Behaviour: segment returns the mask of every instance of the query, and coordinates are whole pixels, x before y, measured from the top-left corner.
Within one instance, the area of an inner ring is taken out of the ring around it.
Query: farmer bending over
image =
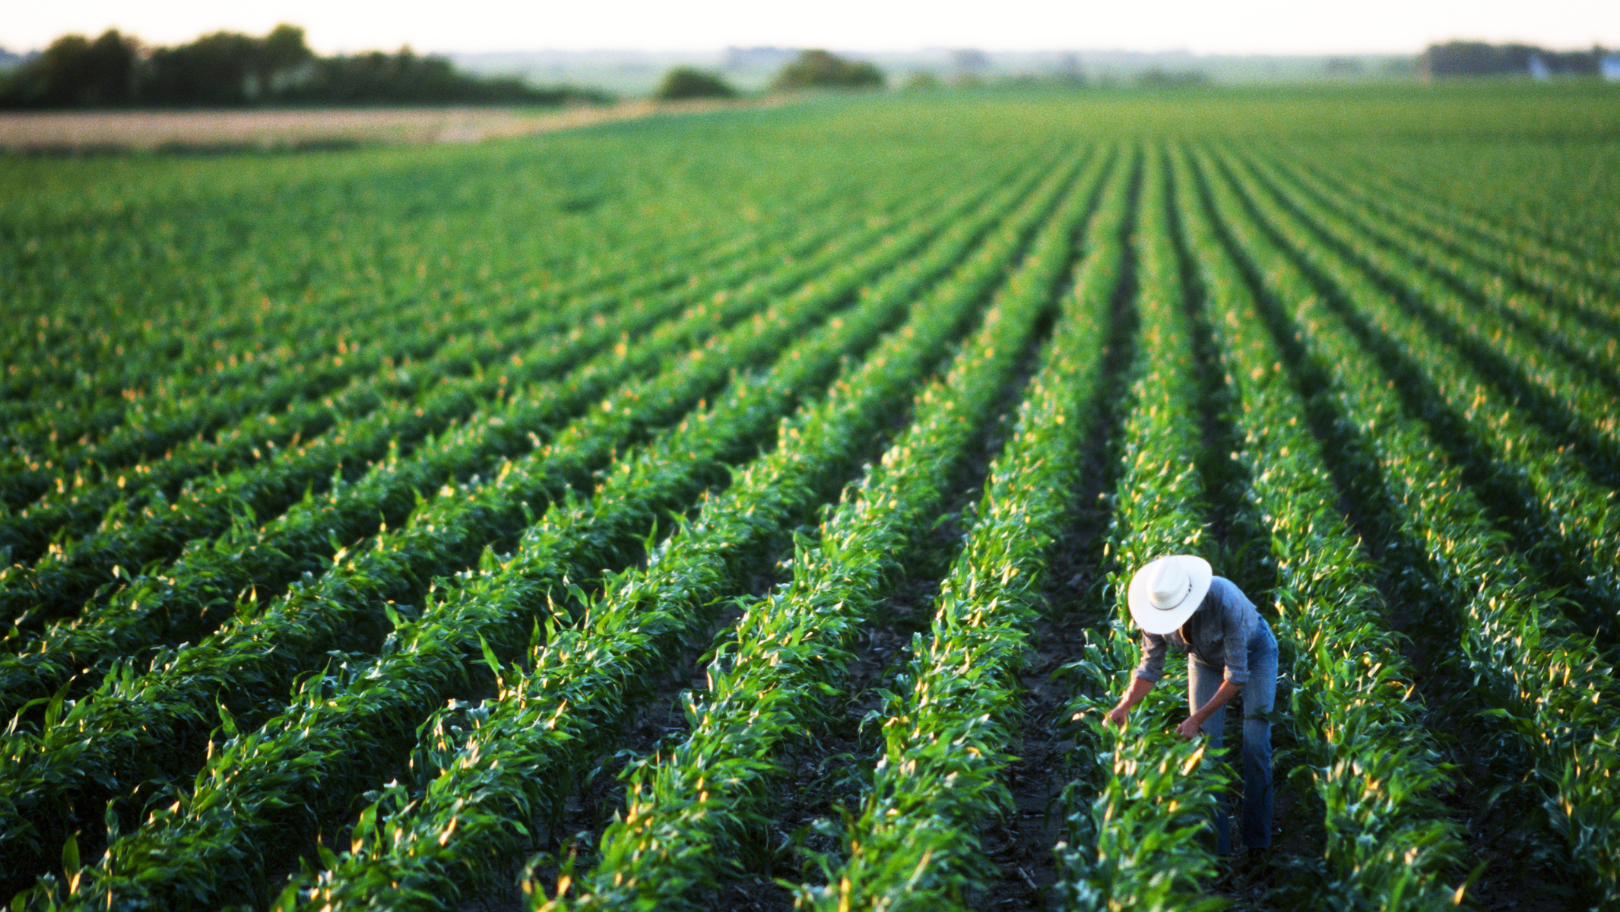
[[[1106,715],[1106,722],[1125,728],[1127,716],[1161,678],[1167,645],[1188,654],[1190,716],[1176,728],[1181,737],[1191,739],[1202,729],[1212,750],[1220,750],[1226,704],[1241,692],[1244,713],[1242,759],[1244,791],[1241,827],[1242,844],[1249,850],[1269,848],[1272,816],[1272,780],[1269,712],[1274,704],[1278,664],[1278,646],[1269,626],[1243,592],[1228,579],[1212,575],[1210,563],[1196,556],[1177,555],[1157,558],[1140,568],[1129,583],[1128,604],[1133,619],[1143,632],[1143,656],[1121,701]],[[1219,854],[1231,854],[1230,826],[1224,800],[1216,816]]]

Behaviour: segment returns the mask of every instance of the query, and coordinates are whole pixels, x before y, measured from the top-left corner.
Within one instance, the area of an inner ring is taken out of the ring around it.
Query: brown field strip
[[[246,110],[56,112],[0,112],[0,150],[28,152],[65,152],[95,150],[131,150],[260,148],[269,149],[348,144],[470,142],[538,133],[665,114],[701,112],[725,107],[775,105],[780,99],[741,101],[700,100],[677,102],[629,101],[611,105],[554,109],[511,107],[408,107]]]

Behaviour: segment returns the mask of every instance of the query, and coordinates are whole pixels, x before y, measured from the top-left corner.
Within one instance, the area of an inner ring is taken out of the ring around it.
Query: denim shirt
[[[1243,685],[1249,679],[1248,640],[1260,624],[1256,607],[1238,587],[1224,577],[1213,576],[1208,594],[1182,627],[1165,635],[1143,633],[1141,661],[1132,676],[1156,682],[1162,678],[1167,646],[1188,654],[1204,665],[1224,668],[1223,679],[1234,684]]]

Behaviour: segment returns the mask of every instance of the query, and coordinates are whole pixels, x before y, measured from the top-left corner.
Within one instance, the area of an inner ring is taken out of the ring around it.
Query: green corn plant
[[[119,789],[109,775],[128,764],[117,752],[142,750],[157,741],[165,744],[164,762],[182,770],[195,761],[182,760],[187,740],[196,741],[212,710],[216,690],[225,679],[234,682],[227,697],[251,728],[272,704],[241,700],[256,689],[265,700],[289,685],[300,652],[317,662],[339,629],[370,613],[387,622],[371,598],[388,580],[373,573],[326,575],[309,587],[296,587],[282,604],[225,629],[202,644],[166,658],[161,652],[150,673],[132,681],[126,675],[111,676],[92,700],[81,701],[69,727],[47,727],[42,736],[18,735],[4,761],[16,767],[3,795],[13,819],[26,820],[61,801],[56,793],[73,791],[48,784],[65,778],[79,789]],[[676,404],[694,394],[671,395],[709,376],[725,376],[735,359],[711,344],[687,357],[683,367],[616,399],[618,407],[593,411],[591,418],[507,471],[500,481],[509,485],[527,478],[530,485],[579,472],[566,466],[595,464],[662,400]],[[836,364],[837,351],[825,339],[812,348],[822,357],[791,364],[792,383],[764,390],[768,398],[743,401],[739,417],[756,423],[730,437],[706,442],[703,452],[724,454],[728,447],[745,447],[774,421],[770,408],[786,408],[797,385],[811,383]],[[828,295],[840,287],[836,275],[773,309],[778,316],[738,327],[733,344],[770,353],[798,325],[785,308],[796,308],[799,322],[817,312]],[[896,288],[903,290],[930,270],[941,270],[974,235],[975,222],[958,225],[936,255],[900,272]],[[383,566],[416,557],[398,536],[394,549],[361,551],[361,566]],[[421,543],[415,549],[439,540],[433,521],[417,521],[401,532]],[[834,341],[859,337],[867,322],[849,325],[840,319],[831,325]],[[689,469],[678,492],[712,482],[713,471]],[[280,648],[267,654],[258,636],[241,636],[235,628],[245,625],[274,637]],[[14,840],[37,839],[31,824],[10,831]],[[452,510],[467,503],[465,496],[438,498]],[[130,698],[136,696],[150,707],[135,718]],[[96,730],[100,735],[87,741],[70,733]],[[895,244],[880,253],[893,257],[907,248]],[[98,720],[94,706],[105,707]]]
[[[384,455],[391,443],[408,444],[477,413],[486,399],[500,388],[496,376],[475,376],[456,383],[437,385],[423,402],[396,402],[359,421],[344,424],[343,434],[321,436],[288,457],[188,488],[177,501],[154,503],[129,522],[117,524],[25,570],[15,567],[0,574],[0,614],[17,619],[65,613],[78,607],[112,566],[140,567],[167,556],[192,539],[210,536],[229,527],[230,517],[244,507],[253,514],[273,515],[313,484],[331,482],[337,469],[348,467],[351,473]],[[717,292],[708,319],[719,327],[754,312],[772,296],[848,261],[851,252],[881,232],[881,224],[842,237],[809,261],[788,267],[780,284],[768,282],[731,298]],[[589,367],[632,375],[637,364],[622,365],[625,356],[610,348]],[[663,353],[657,344],[637,345],[637,360],[656,364]],[[543,374],[548,361],[530,358],[519,379]],[[428,479],[397,478],[394,487],[405,490],[437,484]],[[701,314],[689,315],[687,330],[703,323]],[[675,333],[672,345],[688,340]],[[362,513],[375,514],[375,507],[362,507]],[[612,390],[611,379],[602,392]]]
[[[615,393],[614,386],[645,374],[705,333],[749,316],[770,292],[786,288],[827,263],[812,258],[807,267],[742,294],[723,287],[625,348],[624,323],[600,323],[589,331],[572,332],[549,360],[544,348],[527,353],[524,362],[539,371],[549,362],[566,361],[576,349],[608,348],[561,379],[513,391],[506,405],[420,447],[409,461],[389,458],[327,497],[312,498],[266,526],[263,533],[241,535],[182,560],[159,579],[139,579],[102,611],[49,637],[14,661],[0,660],[0,683],[14,702],[51,694],[72,674],[114,656],[133,657],[143,647],[209,634],[207,621],[249,588],[264,599],[306,570],[318,571],[339,552],[347,554],[359,539],[382,528],[387,547],[420,562],[407,575],[421,581],[464,567],[482,546],[522,519],[523,504],[537,505],[537,496],[555,496],[555,482],[538,489],[520,484],[522,475],[485,485],[479,497],[494,511],[480,534],[457,533],[453,518],[420,511],[413,524],[436,526],[436,534],[416,546],[385,530],[388,524],[400,525],[418,501],[417,491],[437,489],[447,481],[467,480],[496,456],[517,456],[532,449],[548,428]],[[360,625],[323,648],[359,649],[378,634]],[[669,316],[670,308],[637,307],[628,307],[640,322]],[[646,407],[634,416],[639,426],[657,424],[655,410]],[[407,602],[415,596],[407,590],[388,592],[383,597]],[[611,424],[615,416],[593,415],[592,429]],[[0,709],[14,710],[19,703],[0,701]],[[838,245],[833,252],[842,257],[846,245]]]
[[[1565,575],[1583,583],[1578,599],[1590,604],[1581,620],[1612,633],[1620,610],[1620,542],[1614,534],[1620,519],[1613,490],[1600,484],[1563,441],[1553,439],[1540,425],[1514,408],[1514,401],[1494,387],[1490,372],[1477,369],[1459,349],[1446,343],[1446,327],[1455,327],[1467,305],[1430,275],[1413,267],[1392,251],[1361,253],[1360,263],[1403,287],[1413,299],[1447,311],[1443,324],[1426,331],[1421,315],[1413,315],[1364,283],[1347,289],[1356,308],[1353,326],[1404,385],[1415,389],[1421,415],[1438,431],[1451,429],[1456,445],[1501,494],[1493,498],[1519,515],[1523,538],[1547,540],[1565,567]],[[1344,244],[1354,237],[1352,230],[1325,213],[1314,223]],[[1502,334],[1509,328],[1498,324],[1494,330]]]
[[[1365,162],[1338,159],[1327,165],[1301,157],[1298,162],[1335,188],[1355,195],[1358,205],[1413,230],[1433,237],[1448,251],[1487,268],[1508,270],[1512,281],[1537,294],[1562,313],[1613,334],[1620,325],[1612,310],[1620,296],[1620,279],[1591,248],[1589,237],[1569,245],[1470,211],[1466,207],[1407,187],[1382,170],[1369,168]],[[1336,167],[1334,173],[1324,173],[1324,167]]]
[[[992,302],[977,336],[963,348],[950,370],[919,397],[914,423],[822,526],[818,543],[801,545],[793,559],[794,581],[771,596],[748,603],[734,633],[716,647],[708,693],[690,699],[691,734],[669,751],[632,767],[625,812],[604,831],[596,865],[547,897],[543,885],[531,882],[525,887],[541,908],[612,908],[639,903],[666,908],[703,906],[702,895],[720,883],[734,864],[736,839],[765,818],[767,784],[784,776],[781,749],[794,733],[821,715],[824,692],[843,676],[853,642],[888,581],[899,573],[964,458],[969,442],[979,432],[1069,257],[1077,222],[1084,216],[1105,170],[1099,157],[1046,222],[1013,277]],[[928,852],[920,843],[909,848],[914,855]]]
[[[554,253],[540,259],[482,260],[463,279],[476,282],[481,294],[472,297],[448,283],[426,290],[421,282],[399,282],[388,297],[397,306],[377,307],[372,296],[338,293],[314,306],[308,298],[287,301],[272,291],[256,302],[245,320],[242,308],[222,307],[221,325],[213,332],[190,331],[183,347],[212,361],[172,375],[152,371],[152,346],[136,339],[118,342],[112,358],[96,358],[96,367],[125,362],[140,367],[139,375],[97,390],[92,400],[77,407],[58,401],[59,408],[22,417],[7,414],[0,457],[0,490],[38,489],[47,472],[95,477],[108,473],[139,453],[162,453],[186,427],[202,431],[219,422],[215,407],[256,399],[269,403],[255,387],[264,379],[295,384],[302,377],[304,398],[317,398],[333,381],[355,373],[378,356],[396,362],[419,360],[445,341],[482,341],[490,330],[519,327],[525,311],[515,307],[514,285],[524,285],[524,303],[540,303],[544,294],[556,295],[558,282],[541,271],[545,266],[567,275],[577,269],[579,293],[602,287],[605,260],[618,259],[621,278],[662,262],[674,267],[652,285],[631,281],[625,292],[680,279],[682,252],[697,253],[713,243],[684,237],[676,244],[661,236],[624,251],[612,251],[606,235],[577,235],[578,251],[599,251],[603,257],[558,263]],[[105,324],[115,333],[153,322],[132,318]],[[388,331],[401,324],[435,331],[412,335]],[[414,279],[427,275],[426,262],[418,262],[408,272]],[[270,349],[261,342],[278,334],[287,342]],[[734,228],[718,219],[714,229],[728,231]],[[249,294],[258,283],[245,282]],[[75,398],[85,389],[76,383]],[[504,305],[507,313],[491,312]]]
[[[561,563],[557,555],[593,542],[590,536],[570,545],[593,521],[619,524],[618,539],[642,532],[658,513],[695,495],[702,486],[714,483],[716,462],[739,457],[742,452],[726,453],[728,447],[745,451],[792,402],[796,389],[824,378],[852,339],[867,337],[898,313],[916,282],[956,259],[980,229],[972,221],[954,227],[949,238],[877,290],[895,292],[871,297],[859,312],[860,320],[848,316],[831,322],[780,359],[782,376],[774,383],[739,382],[736,397],[704,415],[705,420],[681,426],[670,441],[647,458],[621,462],[612,494],[574,508],[559,518],[576,517],[560,527],[547,521],[534,543],[538,551],[516,567],[496,565],[489,568],[522,588],[494,603],[512,616],[511,599],[531,598],[537,584],[559,588],[572,571],[577,579],[592,563],[580,556]],[[85,889],[115,892],[160,890],[172,896],[194,893],[205,879],[222,880],[234,859],[247,859],[250,866],[232,882],[263,877],[238,848],[253,835],[251,811],[229,805],[223,797],[207,804],[212,813],[161,815],[148,830],[115,846],[106,863],[91,870]],[[469,633],[467,619],[448,616],[441,606],[425,614],[418,626],[451,643],[439,646],[433,663],[408,662],[422,667],[409,694],[439,694],[460,672],[455,653],[465,650]],[[333,741],[319,749],[349,755],[352,725],[344,724],[362,707],[369,717],[379,710],[387,714],[370,725],[376,727],[402,710],[389,708],[399,701],[375,701],[351,690],[347,699],[325,711],[329,700],[291,715],[284,721],[294,732],[311,730],[310,712],[320,715],[323,735],[329,728]],[[249,792],[273,797],[286,789],[285,760],[253,762],[254,775],[276,775],[277,789]],[[227,797],[241,790],[233,782],[236,757],[224,757],[225,770],[204,773],[219,782],[209,790]],[[701,579],[725,565],[704,571],[712,557],[671,565]],[[123,874],[162,865],[172,872],[166,879],[148,875],[131,878]],[[760,321],[755,331],[786,332],[791,321]],[[276,757],[305,748],[295,738],[268,755]],[[317,790],[330,787],[330,782],[307,780],[311,802],[319,800]],[[931,334],[949,333],[953,321],[941,319],[929,327]],[[677,615],[695,624],[689,601],[682,597]],[[194,846],[199,838],[217,844],[219,851],[199,852]],[[507,631],[525,630],[520,614],[507,622]],[[172,847],[192,844],[195,848],[178,856],[169,854]],[[630,555],[609,553],[603,556],[622,565]],[[777,496],[786,497],[796,492],[793,485],[783,484]],[[367,672],[358,682],[367,686],[376,675]],[[487,592],[468,608],[492,601]],[[605,513],[601,503],[627,507]],[[603,611],[590,608],[585,615],[598,619]],[[620,610],[638,609],[639,597]],[[723,365],[727,358],[701,359]],[[745,528],[756,528],[744,517]],[[287,731],[278,720],[276,731]],[[584,559],[584,568],[571,564]],[[412,704],[422,707],[420,696]]]
[[[1085,235],[1085,256],[1063,298],[1058,328],[1045,350],[1041,368],[1028,385],[1011,441],[992,467],[970,534],[938,596],[930,632],[913,637],[911,660],[882,713],[883,749],[859,807],[847,812],[837,857],[818,859],[824,885],[798,887],[797,907],[820,909],[963,909],[966,898],[985,885],[990,868],[976,836],[983,819],[1003,813],[1010,800],[1000,775],[1006,764],[1021,694],[1017,674],[1024,667],[1028,633],[1042,606],[1049,550],[1073,507],[1070,491],[1077,486],[1102,357],[1102,326],[1118,279],[1121,250],[1117,241],[1126,213],[1127,167],[1118,167]],[[1020,289],[1040,302],[1050,294],[1053,273]],[[1055,268],[1068,241],[1063,231],[1043,257]]]
[[[767,519],[787,504],[781,498],[806,484],[800,473],[850,461],[855,447],[886,420],[883,401],[906,392],[926,372],[1019,247],[1023,231],[1008,226],[967,261],[960,273],[915,302],[908,291],[894,303],[913,302],[913,320],[892,334],[862,364],[840,376],[823,403],[804,412],[778,435],[785,444],[745,469],[720,499],[707,505],[696,525],[671,538],[644,573],[627,574],[586,611],[583,624],[559,630],[534,655],[533,669],[506,683],[504,697],[448,750],[427,751],[420,803],[401,789],[384,798],[388,806],[347,855],[305,892],[291,885],[281,898],[284,906],[306,896],[316,904],[422,905],[427,897],[387,885],[433,882],[439,895],[489,881],[493,866],[527,832],[521,808],[558,803],[568,772],[587,762],[635,704],[647,700],[659,679],[704,637],[717,609],[711,593],[758,544]],[[1055,193],[1050,178],[1012,222],[1028,225]],[[468,806],[466,786],[479,781],[477,807]],[[532,778],[523,772],[538,765],[552,773]],[[468,857],[482,858],[484,864],[463,865]]]
[[[1459,636],[1457,650],[1447,659],[1468,686],[1458,697],[1486,727],[1490,745],[1505,768],[1537,770],[1535,776],[1501,782],[1499,792],[1527,795],[1547,811],[1548,819],[1520,821],[1526,837],[1541,848],[1546,862],[1589,872],[1592,894],[1615,897],[1617,849],[1597,831],[1586,831],[1578,821],[1606,818],[1613,804],[1596,783],[1610,775],[1605,745],[1611,742],[1616,722],[1604,696],[1613,690],[1609,667],[1589,637],[1571,629],[1522,557],[1509,549],[1456,467],[1435,458],[1436,447],[1420,423],[1406,414],[1392,387],[1373,381],[1336,384],[1328,391],[1352,427],[1369,431],[1359,437],[1381,466],[1390,515],[1398,518],[1401,534],[1422,563],[1413,573],[1432,575],[1435,594],[1418,602],[1429,637]],[[1222,184],[1215,188],[1224,223],[1267,280],[1271,300],[1291,302],[1293,324],[1311,326],[1312,356],[1347,377],[1377,378],[1378,366],[1339,326],[1336,312],[1321,301],[1309,276],[1252,222],[1265,197]],[[1350,285],[1355,277],[1335,270],[1332,283]],[[1285,224],[1286,216],[1272,210],[1265,225]]]
[[[122,456],[111,437],[83,455],[82,463],[94,466],[102,480],[72,486],[59,498],[46,497],[26,510],[0,520],[0,549],[10,548],[13,560],[22,563],[36,557],[53,537],[83,535],[116,504],[138,508],[147,489],[173,493],[189,478],[255,461],[294,438],[308,439],[343,421],[364,416],[388,398],[415,398],[446,376],[488,370],[508,380],[493,391],[496,396],[534,370],[497,369],[494,362],[510,360],[512,368],[525,369],[546,350],[527,352],[549,336],[583,336],[582,325],[610,339],[639,336],[642,327],[663,318],[657,306],[642,306],[642,298],[692,300],[737,284],[760,269],[762,259],[784,255],[784,251],[750,232],[697,259],[706,279],[700,283],[680,281],[693,264],[677,263],[606,291],[596,291],[598,279],[580,283],[587,291],[576,296],[554,293],[549,306],[533,309],[521,323],[504,328],[498,338],[490,337],[488,312],[470,306],[462,322],[434,333],[406,337],[418,343],[403,356],[416,363],[414,371],[384,368],[402,359],[399,347],[365,346],[357,356],[348,344],[339,359],[353,381],[332,394],[303,372],[288,372],[277,380],[311,400],[281,409],[268,408],[255,391],[229,396],[208,395],[166,408],[191,421],[210,406],[223,401],[233,412],[261,413],[222,432],[204,433],[188,441],[186,431],[126,421],[120,431],[144,447],[170,447],[176,441],[186,441],[161,459],[125,468],[141,451]],[[785,255],[804,254],[828,228],[818,223],[788,247]],[[61,472],[79,471],[75,459],[67,455],[58,460]],[[603,320],[622,306],[632,320]],[[398,317],[407,322],[414,316],[407,311]]]
[[[1313,206],[1323,206],[1330,215],[1317,223],[1330,230],[1337,224],[1347,221],[1360,236],[1374,240],[1376,247],[1362,249],[1385,264],[1407,260],[1424,276],[1425,298],[1444,287],[1443,294],[1463,294],[1487,307],[1494,321],[1510,326],[1514,336],[1522,335],[1579,363],[1588,373],[1620,369],[1620,334],[1604,330],[1603,321],[1590,319],[1578,309],[1577,303],[1599,294],[1591,288],[1572,289],[1527,282],[1499,259],[1482,258],[1476,251],[1461,254],[1444,229],[1419,228],[1383,207],[1361,207],[1344,196],[1344,190],[1329,186],[1312,173],[1270,157],[1265,160],[1273,180],[1284,180],[1303,191]],[[1397,267],[1410,276],[1413,272],[1409,266]],[[1385,251],[1396,256],[1393,260],[1382,255]]]
[[[279,243],[209,262],[210,270],[176,269],[178,281],[209,280],[210,295],[173,295],[205,313],[204,326],[168,327],[173,311],[139,314],[141,303],[116,294],[105,297],[111,320],[92,332],[51,339],[58,359],[76,345],[92,344],[98,355],[78,360],[71,398],[76,400],[90,390],[109,405],[111,423],[202,394],[250,386],[259,378],[309,366],[320,370],[341,341],[367,340],[386,353],[398,320],[412,321],[412,307],[424,310],[421,322],[450,333],[454,327],[430,314],[462,315],[481,310],[485,328],[501,325],[556,291],[564,278],[580,279],[582,291],[618,275],[648,278],[663,264],[689,270],[693,256],[714,246],[705,232],[729,235],[739,227],[732,204],[758,212],[795,211],[818,200],[850,199],[848,183],[809,179],[785,189],[766,178],[730,182],[718,207],[708,164],[666,160],[655,183],[624,171],[618,177],[629,199],[636,198],[641,217],[594,224],[568,219],[537,223],[514,214],[556,195],[556,188],[535,188],[535,175],[512,170],[514,196],[491,199],[478,182],[485,172],[465,161],[450,169],[416,174],[411,193],[455,183],[486,196],[478,208],[435,206],[441,234],[423,239],[410,217],[347,224],[347,244],[376,246],[360,277],[353,258],[315,261],[331,274],[311,269],[313,250],[331,241],[302,233],[283,234]],[[274,208],[220,199],[216,208],[187,203],[185,218],[201,222],[260,208],[255,228],[274,230],[266,214],[329,223],[320,208],[333,202],[330,191],[278,199]],[[50,430],[35,451],[48,457],[71,455],[81,434],[59,420],[48,420]],[[492,241],[490,226],[511,224],[498,243],[484,247],[480,257],[430,262],[429,256],[452,247]],[[172,347],[197,368],[168,376],[155,371],[154,350]],[[376,193],[388,173],[360,176],[374,186],[354,187],[382,211],[400,202],[401,193]],[[311,277],[279,288],[261,281],[268,260]],[[239,280],[240,291],[254,300],[250,315],[229,297],[236,274],[222,267],[245,267],[261,275]],[[84,371],[120,375],[127,366],[142,382],[87,386]],[[11,299],[18,307],[52,309],[55,300],[32,301],[26,282]],[[238,348],[279,335],[290,343],[267,351]],[[135,211],[127,218],[157,220],[173,217],[160,202],[153,211]],[[745,227],[777,228],[782,221],[755,218],[743,221]],[[106,243],[95,254],[118,258],[129,249]],[[359,295],[343,283],[357,279],[371,288]],[[5,433],[26,436],[24,429],[8,421]],[[679,219],[648,218],[654,212],[679,213]],[[49,363],[44,372],[64,371],[59,360]],[[211,240],[205,231],[184,238]],[[522,304],[510,296],[519,287]]]
[[[1358,286],[1411,289],[1397,299],[1406,302],[1450,344],[1493,368],[1492,380],[1512,380],[1512,396],[1521,397],[1562,426],[1558,430],[1581,441],[1600,453],[1609,466],[1620,465],[1620,420],[1612,406],[1620,387],[1608,370],[1584,371],[1570,353],[1551,348],[1491,309],[1466,303],[1410,265],[1404,252],[1393,253],[1358,236],[1349,247],[1317,217],[1322,211],[1293,196],[1278,197],[1274,192],[1267,196],[1292,216],[1287,230],[1314,267],[1344,273],[1346,269],[1327,265],[1345,257],[1352,262]],[[1263,173],[1253,178],[1257,186],[1266,186]]]
[[[1271,595],[1278,607],[1277,634],[1296,659],[1290,716],[1299,740],[1294,778],[1316,801],[1320,816],[1307,824],[1323,847],[1319,857],[1295,859],[1295,874],[1280,892],[1297,902],[1325,909],[1451,908],[1461,893],[1446,881],[1460,852],[1459,833],[1440,802],[1452,774],[1423,726],[1422,709],[1410,700],[1413,672],[1384,623],[1385,605],[1372,583],[1373,564],[1336,509],[1337,492],[1280,352],[1267,334],[1247,278],[1224,249],[1224,241],[1205,206],[1184,149],[1175,158],[1176,205],[1206,293],[1223,372],[1238,392],[1235,418],[1245,446],[1233,456],[1246,468],[1247,495],[1269,532],[1279,580]]]
[[[1188,428],[1200,426],[1194,408],[1196,384],[1178,260],[1168,232],[1166,167],[1156,154],[1144,167],[1141,196],[1134,215],[1132,255],[1136,258],[1138,329],[1130,408],[1121,432],[1123,465],[1108,539],[1109,587],[1118,600],[1076,669],[1095,679],[1095,691],[1077,696],[1073,708],[1077,717],[1099,719],[1135,662],[1124,595],[1130,574],[1149,560],[1167,553],[1195,553],[1208,547],[1204,496]],[[1218,787],[1217,771],[1197,744],[1179,742],[1170,730],[1185,714],[1170,712],[1172,698],[1139,707],[1126,733],[1090,722],[1075,752],[1078,774],[1061,796],[1066,838],[1057,848],[1058,894],[1068,906],[1093,909],[1219,908],[1219,898],[1200,895],[1202,883],[1214,876],[1215,862],[1209,838]],[[1160,684],[1173,694],[1186,686],[1169,673]]]

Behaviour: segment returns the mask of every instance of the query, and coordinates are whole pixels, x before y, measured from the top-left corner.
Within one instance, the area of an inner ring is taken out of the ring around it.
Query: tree
[[[835,88],[863,88],[882,87],[885,83],[882,71],[869,62],[849,61],[823,49],[804,50],[795,60],[784,66],[773,81],[772,86],[778,89]]]
[[[696,98],[732,98],[738,93],[718,75],[690,67],[678,66],[667,71],[655,96],[663,100],[672,100]]]
[[[302,72],[307,71],[316,57],[306,43],[304,29],[288,24],[277,25],[261,42],[256,61],[255,74],[262,94],[273,96],[295,81]]]
[[[1054,81],[1061,85],[1076,86],[1084,86],[1087,81],[1079,55],[1073,52],[1065,52],[1058,60],[1054,77]]]
[[[607,101],[603,93],[565,87],[535,88],[514,77],[483,79],[457,71],[445,57],[418,56],[407,47],[394,54],[379,52],[332,58],[319,58],[306,46],[303,28],[282,24],[262,38],[220,30],[188,43],[144,52],[136,42],[112,30],[93,41],[75,34],[59,38],[44,52],[8,73],[0,73],[0,107],[65,108],[93,106],[234,106],[285,103],[328,104],[412,104],[479,103],[560,105],[572,101]]]
[[[1420,58],[1420,71],[1426,76],[1480,76],[1527,72],[1530,59],[1536,49],[1526,45],[1514,44],[1499,46],[1481,42],[1455,41],[1443,44],[1430,45]]]
[[[1140,87],[1150,89],[1177,89],[1204,86],[1210,82],[1208,74],[1195,70],[1171,71],[1156,66],[1136,75],[1136,84]]]
[[[240,33],[220,31],[205,35],[187,44],[171,48],[158,48],[151,56],[142,91],[143,99],[157,104],[189,106],[232,106],[262,99],[266,88],[258,79],[261,41]]]
[[[81,102],[94,106],[113,106],[127,104],[133,95],[139,51],[134,39],[127,39],[115,30],[108,30],[89,45],[83,64]]]
[[[1550,51],[1540,47],[1522,44],[1493,45],[1481,42],[1454,42],[1430,45],[1419,59],[1419,73],[1426,78],[1439,77],[1521,75],[1531,72],[1532,60],[1538,59],[1547,72],[1552,74],[1598,76],[1603,51],[1599,46],[1587,51]]]
[[[128,105],[134,92],[139,46],[115,30],[109,30],[93,41],[81,35],[68,35],[57,39],[40,55],[26,62],[9,75],[0,91],[0,103],[15,107],[88,107]]]

